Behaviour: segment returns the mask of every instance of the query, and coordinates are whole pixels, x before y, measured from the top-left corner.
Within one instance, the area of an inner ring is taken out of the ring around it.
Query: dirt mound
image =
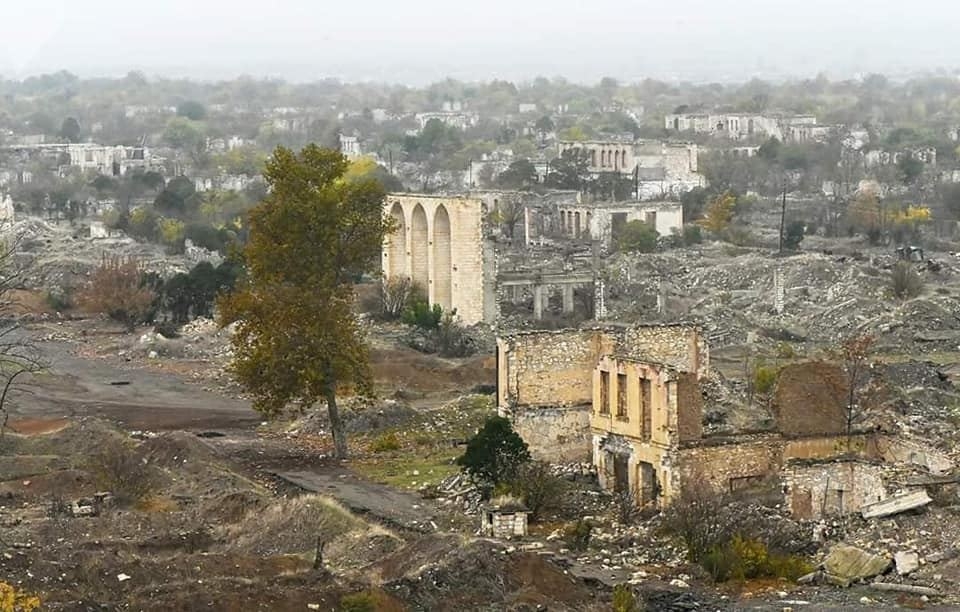
[[[226,528],[224,536],[231,549],[264,556],[284,554],[300,554],[314,551],[318,537],[327,542],[331,542],[336,538],[351,532],[368,530],[369,526],[332,499],[318,495],[304,495],[291,499],[280,500],[265,508],[251,511],[237,524]]]
[[[205,518],[214,520],[219,523],[237,523],[249,514],[257,512],[267,505],[267,499],[262,495],[253,491],[242,490],[225,493],[210,500],[203,504],[202,513]]]
[[[348,398],[338,403],[341,417],[347,431],[351,433],[364,432],[374,432],[406,426],[417,417],[418,413],[407,405],[394,400],[380,400],[372,401],[359,398]],[[325,406],[318,406],[317,409],[292,422],[287,429],[290,433],[311,434],[325,433],[330,430],[328,415]]]
[[[846,420],[846,412],[847,382],[841,369],[837,365],[821,361],[813,361],[787,365],[781,371],[777,381],[773,404],[773,410],[776,417],[779,431],[788,435],[832,434],[844,431]]]
[[[179,431],[165,433],[146,440],[141,444],[140,451],[148,461],[159,467],[170,469],[174,468],[179,469],[192,466],[201,467],[205,464],[216,461],[214,451],[210,445],[193,434]]]
[[[402,576],[386,583],[383,588],[415,609],[444,610],[460,610],[507,606],[541,606],[553,610],[581,610],[592,597],[587,588],[545,557],[533,553],[505,554],[500,545],[480,539],[459,547],[453,538],[425,538],[421,541],[402,549],[378,566],[383,576],[395,575],[398,570],[404,570]]]

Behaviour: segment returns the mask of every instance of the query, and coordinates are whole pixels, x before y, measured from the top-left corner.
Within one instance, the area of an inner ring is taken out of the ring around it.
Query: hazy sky
[[[524,78],[561,75],[576,81],[594,81],[605,75],[631,80],[647,77],[704,80],[741,80],[756,76],[811,76],[821,71],[840,76],[872,71],[889,73],[960,67],[960,0],[474,0],[271,0],[3,0],[0,15],[0,73],[9,78],[64,69],[86,76],[121,75],[135,68],[153,74],[219,79],[245,74],[303,80],[338,77],[348,80],[381,80],[419,84],[448,76],[465,79]]]

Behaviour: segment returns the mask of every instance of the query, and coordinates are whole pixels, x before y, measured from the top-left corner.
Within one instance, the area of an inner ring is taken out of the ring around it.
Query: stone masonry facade
[[[397,230],[385,238],[382,253],[382,268],[385,280],[407,278],[425,292],[431,304],[438,304],[446,310],[455,310],[464,324],[495,321],[497,314],[496,289],[496,255],[492,242],[486,239],[484,226],[485,210],[481,200],[472,198],[389,194],[385,200],[384,213],[393,219]]]

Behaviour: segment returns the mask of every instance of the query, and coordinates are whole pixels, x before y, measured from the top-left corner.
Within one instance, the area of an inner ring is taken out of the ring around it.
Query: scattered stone
[[[846,587],[853,582],[873,577],[883,573],[890,567],[890,559],[881,555],[877,555],[856,547],[844,544],[837,544],[832,548],[824,561],[824,568],[830,581],[835,584]]]
[[[918,569],[920,564],[920,559],[918,553],[913,551],[903,551],[895,553],[894,557],[897,573],[902,576],[906,575]]]
[[[689,584],[683,580],[679,579],[680,578],[676,578],[672,580],[668,583],[672,586],[679,588],[689,588]]]
[[[124,573],[121,573],[117,575],[117,578],[119,582],[124,582],[132,578],[128,575]]]

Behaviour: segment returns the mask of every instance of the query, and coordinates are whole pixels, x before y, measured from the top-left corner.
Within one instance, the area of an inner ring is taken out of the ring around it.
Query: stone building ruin
[[[708,347],[698,325],[608,325],[602,327],[517,333],[497,338],[498,413],[509,418],[537,458],[552,461],[592,461],[602,487],[610,491],[631,493],[645,507],[662,508],[690,494],[709,493],[774,496],[799,518],[812,519],[853,512],[887,498],[887,471],[939,475],[954,467],[948,456],[872,423],[845,434],[845,382],[836,365],[820,361],[799,362],[783,368],[771,407],[772,423],[761,427],[741,427],[732,431],[708,431],[704,424],[706,382],[711,376]]]
[[[495,246],[485,235],[484,220],[486,212],[481,200],[474,198],[391,194],[385,199],[384,212],[394,220],[397,230],[386,238],[382,251],[382,270],[386,281],[397,278],[408,278],[423,290],[431,304],[439,304],[446,311],[455,310],[462,323],[494,322],[497,315]]]

